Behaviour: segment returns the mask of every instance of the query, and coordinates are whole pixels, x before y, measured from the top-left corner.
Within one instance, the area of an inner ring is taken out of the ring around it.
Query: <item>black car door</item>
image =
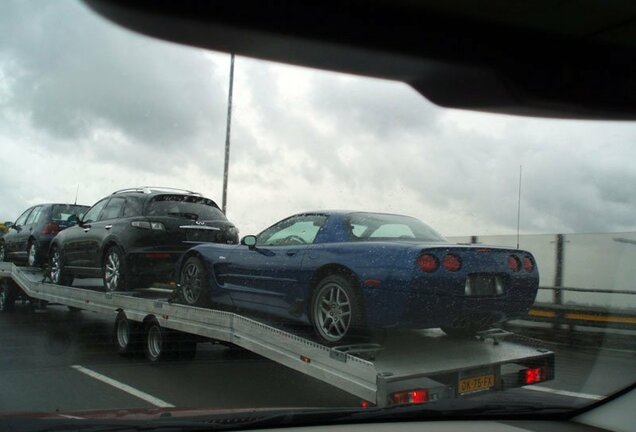
[[[25,230],[26,222],[34,207],[28,209],[16,220],[14,224],[3,238],[4,243],[7,256],[10,260],[16,259],[20,259],[19,250],[20,250],[19,246],[25,235]]]
[[[98,221],[102,211],[110,198],[105,198],[97,203],[86,212],[82,219],[81,224],[70,228],[62,232],[63,244],[63,253],[65,265],[73,268],[77,271],[95,271],[95,256],[96,252],[92,249],[96,246],[91,241],[91,232],[93,224]]]
[[[84,224],[85,231],[88,244],[88,257],[91,267],[96,268],[102,268],[102,258],[104,246],[114,230],[115,225],[122,218],[125,205],[125,198],[121,197],[113,197],[106,203],[96,222],[92,222],[88,225]]]

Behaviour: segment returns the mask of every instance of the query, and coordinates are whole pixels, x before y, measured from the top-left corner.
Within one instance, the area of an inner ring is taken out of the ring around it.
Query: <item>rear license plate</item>
[[[494,296],[502,293],[500,283],[500,278],[493,275],[469,275],[466,284],[466,294],[474,296]]]
[[[473,377],[465,378],[459,380],[459,394],[462,395],[487,390],[495,386],[495,377],[493,373],[488,375],[484,375]]]

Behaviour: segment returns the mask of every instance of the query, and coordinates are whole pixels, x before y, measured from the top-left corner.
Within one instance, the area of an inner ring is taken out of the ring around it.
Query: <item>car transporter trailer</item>
[[[387,338],[383,345],[366,343],[335,347],[329,347],[282,329],[236,313],[195,307],[172,303],[168,299],[144,298],[143,290],[112,293],[45,283],[42,270],[16,266],[11,263],[0,263],[0,309],[4,311],[12,307],[17,296],[113,316],[115,345],[122,354],[143,346],[151,360],[157,360],[172,350],[184,350],[186,357],[195,356],[197,342],[208,340],[233,344],[334,386],[362,399],[363,406],[374,405],[381,407],[394,404],[433,402],[442,399],[465,397],[508,389],[554,379],[554,353],[529,343],[512,333],[496,329],[480,333],[475,338],[453,339],[436,330],[400,332]]]

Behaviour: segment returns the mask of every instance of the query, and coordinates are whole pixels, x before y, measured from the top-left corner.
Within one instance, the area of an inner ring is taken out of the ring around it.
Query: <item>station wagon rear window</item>
[[[212,200],[198,196],[184,195],[158,195],[151,200],[147,207],[146,216],[169,216],[180,217],[198,221],[209,221],[226,220],[225,216]]]

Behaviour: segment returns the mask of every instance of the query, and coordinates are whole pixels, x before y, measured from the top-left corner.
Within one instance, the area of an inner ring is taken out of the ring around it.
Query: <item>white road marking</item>
[[[549,393],[573,397],[595,400],[601,400],[605,398],[605,396],[583,393],[569,391],[550,388],[548,387],[543,387],[535,385],[528,385],[523,388],[531,390]]]
[[[145,401],[157,407],[164,408],[171,408],[175,406],[173,405],[146,393],[136,389],[128,385],[86,368],[80,365],[71,365],[72,368],[93,378],[116,388],[129,394]]]
[[[57,415],[64,418],[73,419],[84,419],[86,418],[71,415],[65,414],[60,414],[58,413]]]

